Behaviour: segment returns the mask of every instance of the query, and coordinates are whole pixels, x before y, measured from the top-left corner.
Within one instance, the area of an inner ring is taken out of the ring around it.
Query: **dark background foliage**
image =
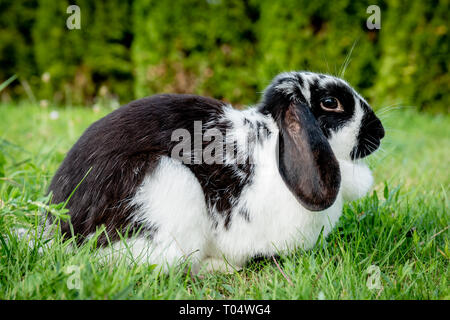
[[[341,75],[354,86],[376,107],[392,104],[412,105],[422,111],[448,113],[449,104],[448,0],[414,1],[390,0],[380,1],[274,0],[173,0],[169,1],[151,0],[68,1],[64,0],[0,0],[0,83],[16,73],[19,78],[0,94],[2,101],[27,99],[63,105],[80,104],[91,105],[103,99],[114,99],[122,103],[158,92],[196,93],[222,99],[240,105],[257,102],[263,89],[277,73],[290,70],[306,70]],[[77,4],[81,10],[81,30],[69,30],[66,26],[67,6]],[[381,30],[367,30],[366,21],[370,14],[366,12],[368,6],[374,4],[381,8]]]

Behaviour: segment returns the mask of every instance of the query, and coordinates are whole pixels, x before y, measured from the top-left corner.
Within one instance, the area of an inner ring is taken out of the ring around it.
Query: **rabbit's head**
[[[347,160],[355,160],[369,155],[379,147],[380,141],[384,136],[384,128],[366,101],[344,80],[328,75],[305,72],[289,72],[278,75],[266,89],[259,109],[264,113],[269,114],[274,118],[280,130],[279,147],[279,171],[286,184],[300,202],[307,208],[314,211],[320,211],[326,209],[335,201],[341,181],[338,159]]]

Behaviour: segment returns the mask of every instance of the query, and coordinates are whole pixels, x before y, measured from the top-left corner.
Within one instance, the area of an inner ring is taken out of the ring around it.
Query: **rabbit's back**
[[[161,156],[168,156],[176,142],[172,140],[172,132],[176,129],[183,129],[193,133],[195,120],[206,123],[218,118],[223,111],[224,103],[214,99],[191,95],[166,95],[154,96],[134,101],[116,110],[91,125],[83,134],[68,153],[52,180],[49,189],[53,194],[52,202],[57,203],[69,200],[67,205],[75,234],[82,236],[81,239],[95,232],[98,227],[104,224],[111,241],[119,238],[116,230],[124,232],[127,227],[131,232],[139,229],[150,234],[153,230],[138,223],[129,224],[130,217],[136,209],[130,202],[144,178],[154,170]],[[70,230],[68,223],[63,223],[61,232],[69,234]],[[99,240],[101,245],[106,242],[106,237],[102,236]]]

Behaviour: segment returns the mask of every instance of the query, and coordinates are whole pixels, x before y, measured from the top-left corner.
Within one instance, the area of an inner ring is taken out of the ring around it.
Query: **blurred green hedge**
[[[28,98],[36,100],[45,100],[58,104],[92,104],[103,99],[117,98],[121,103],[158,92],[196,93],[211,96],[238,104],[256,103],[263,89],[277,73],[289,70],[308,70],[341,75],[360,91],[375,107],[390,104],[414,105],[421,110],[449,113],[449,97],[448,0],[416,1],[389,0],[385,1],[267,0],[183,0],[162,1],[158,0],[61,1],[43,0],[0,0],[0,82],[17,73],[20,79],[2,93],[2,100]],[[68,4],[77,4],[81,9],[81,30],[68,30],[66,26]],[[377,4],[381,9],[381,30],[367,30],[367,6]]]

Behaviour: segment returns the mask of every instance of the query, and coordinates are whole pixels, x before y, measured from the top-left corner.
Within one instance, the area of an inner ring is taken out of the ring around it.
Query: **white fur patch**
[[[151,263],[172,265],[189,257],[195,261],[199,259],[210,241],[212,225],[207,212],[204,195],[198,181],[190,170],[179,161],[166,157],[162,157],[156,169],[144,179],[133,200],[132,204],[140,207],[131,220],[157,229],[152,240],[141,237],[131,241],[134,255],[138,254]]]

